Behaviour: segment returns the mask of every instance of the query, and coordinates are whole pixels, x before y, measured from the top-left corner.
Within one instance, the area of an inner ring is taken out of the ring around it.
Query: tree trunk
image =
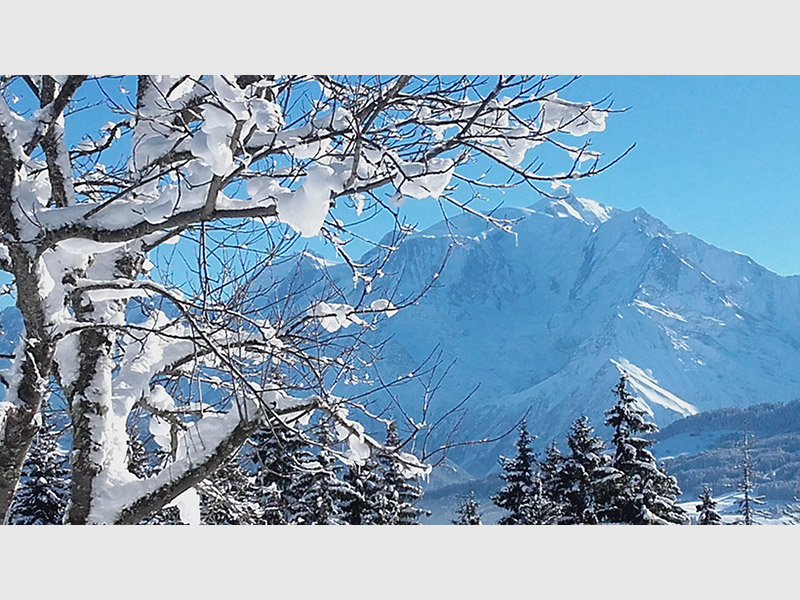
[[[127,411],[115,410],[112,376],[114,371],[117,334],[115,326],[125,323],[125,301],[116,299],[92,301],[89,292],[76,290],[71,295],[72,308],[77,321],[91,325],[78,333],[78,366],[76,380],[65,389],[69,403],[73,427],[73,443],[71,456],[72,478],[71,498],[66,519],[69,524],[90,524],[97,477],[109,468],[125,468],[127,448],[127,433],[125,426]],[[141,261],[137,262],[132,254],[122,250],[113,264],[114,276],[132,280],[136,278]],[[107,261],[113,257],[103,257]]]

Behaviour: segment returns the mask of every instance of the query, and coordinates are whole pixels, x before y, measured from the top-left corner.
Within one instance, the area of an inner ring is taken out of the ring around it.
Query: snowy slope
[[[438,344],[446,362],[456,361],[434,404],[443,412],[479,386],[468,403],[469,413],[459,428],[462,438],[481,438],[505,431],[527,410],[530,429],[539,435],[540,445],[561,436],[575,418],[586,413],[603,435],[602,414],[614,402],[610,391],[623,371],[631,377],[631,389],[661,425],[698,412],[726,406],[741,407],[765,401],[788,401],[800,394],[800,277],[780,277],[742,255],[718,249],[690,235],[676,233],[643,210],[623,211],[572,197],[542,201],[527,209],[506,209],[496,216],[519,219],[511,236],[468,216],[451,222],[457,243],[435,287],[419,303],[385,322],[376,335],[391,338],[381,369],[387,378],[408,372]],[[409,238],[392,259],[375,296],[399,284],[399,295],[412,295],[438,270],[451,240],[446,226],[440,224]],[[478,478],[496,469],[497,453],[511,451],[510,442],[470,448],[453,453],[450,457]],[[409,405],[417,402],[411,390],[399,394]]]

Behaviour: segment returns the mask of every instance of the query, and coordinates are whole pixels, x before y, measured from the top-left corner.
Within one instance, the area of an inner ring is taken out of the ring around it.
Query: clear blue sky
[[[676,230],[689,232],[719,247],[745,253],[763,265],[781,274],[800,274],[800,77],[736,76],[591,76],[582,78],[561,95],[570,100],[598,99],[612,93],[615,107],[630,107],[630,111],[610,117],[606,131],[593,136],[594,148],[610,154],[618,153],[634,141],[637,145],[633,152],[609,171],[576,185],[573,192],[625,210],[640,206]]]

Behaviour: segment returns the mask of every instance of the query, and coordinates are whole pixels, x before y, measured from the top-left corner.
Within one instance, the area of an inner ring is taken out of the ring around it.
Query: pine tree
[[[338,477],[342,467],[330,450],[334,440],[328,423],[322,423],[319,428],[317,440],[320,446],[314,460],[305,463],[306,471],[299,476],[299,487],[305,488],[305,492],[299,500],[293,523],[309,525],[336,525],[345,523],[344,504],[352,495],[348,484]]]
[[[722,518],[716,510],[717,502],[713,499],[712,490],[706,483],[699,497],[700,503],[696,505],[696,511],[698,512],[697,525],[722,525]]]
[[[343,519],[345,523],[352,525],[362,525],[374,521],[379,507],[380,495],[379,490],[382,484],[378,471],[378,465],[375,460],[370,458],[362,466],[356,465],[349,466],[342,479],[348,484],[346,491],[347,497],[343,506],[344,514]]]
[[[462,498],[456,512],[457,517],[451,522],[456,525],[482,525],[481,516],[479,512],[479,504],[475,499],[474,492],[470,492],[470,494]]]
[[[266,524],[285,524],[295,521],[300,499],[308,490],[303,486],[309,482],[303,478],[303,465],[310,462],[314,459],[309,446],[301,434],[281,424],[259,430],[250,439],[253,450],[250,455],[255,473],[256,484],[262,491],[260,499]]]
[[[200,509],[201,519],[204,524],[225,525],[246,525],[265,524],[264,513],[261,506],[260,499],[262,490],[256,483],[255,479],[240,462],[237,457],[219,467],[198,489],[200,497]]]
[[[550,509],[549,520],[554,523],[562,523],[564,504],[572,486],[572,482],[565,471],[565,458],[553,440],[545,452],[545,457],[540,466],[542,488],[545,498],[549,501]]]
[[[649,448],[655,441],[638,436],[658,432],[657,425],[647,420],[645,411],[637,406],[635,400],[625,389],[627,378],[623,374],[615,390],[618,402],[606,412],[606,424],[614,429],[612,444],[616,450],[611,465],[622,474],[615,479],[610,490],[609,509],[604,515],[604,519],[612,522],[634,524],[664,524],[685,522],[687,513],[675,502],[681,492],[676,479],[665,472],[663,466],[659,466]]]
[[[265,487],[259,485],[256,480],[256,485],[258,497],[257,499],[261,513],[261,519],[265,525],[285,525],[289,523],[288,517],[284,508],[285,504],[282,493],[275,483],[270,484]]]
[[[375,510],[369,519],[368,524],[383,525],[418,525],[420,517],[429,515],[429,512],[416,506],[423,494],[420,484],[417,480],[406,478],[397,458],[391,453],[378,457],[378,474],[380,483],[377,487],[374,495],[375,503]],[[401,445],[401,440],[395,422],[391,421],[388,425],[385,446],[391,451],[398,450]]]
[[[42,410],[42,424],[24,465],[9,517],[9,523],[23,525],[38,525],[61,524],[69,497],[69,472],[67,464],[67,453],[59,445],[59,434],[53,418]]]
[[[507,484],[491,499],[497,505],[510,513],[499,520],[500,525],[527,525],[548,523],[552,513],[552,505],[544,494],[541,477],[536,467],[536,459],[531,447],[534,438],[528,433],[524,418],[519,427],[519,437],[515,444],[518,455],[512,459],[501,457],[502,472],[500,476]]]
[[[144,479],[150,476],[154,473],[155,469],[144,443],[139,436],[137,426],[129,427],[128,434],[127,465],[128,471],[140,479]]]
[[[558,524],[598,524],[609,511],[609,494],[615,482],[622,474],[611,466],[611,457],[605,454],[605,443],[602,438],[593,435],[594,430],[588,418],[584,415],[574,422],[567,436],[567,444],[571,453],[562,459],[559,471],[560,515]]]
[[[755,517],[760,515],[760,511],[756,509],[757,506],[765,504],[763,496],[757,496],[753,494],[756,487],[755,479],[757,475],[754,463],[750,454],[749,434],[745,433],[743,437],[742,452],[742,461],[739,466],[741,478],[737,485],[737,491],[741,494],[741,498],[737,502],[742,519],[738,520],[737,524],[748,525],[755,525]]]
[[[800,498],[794,497],[795,502],[787,504],[783,507],[782,512],[784,518],[784,522],[793,525],[800,525]]]

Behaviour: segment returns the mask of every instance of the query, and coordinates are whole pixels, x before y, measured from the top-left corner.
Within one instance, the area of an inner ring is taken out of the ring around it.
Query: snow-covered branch
[[[305,424],[324,417],[334,431],[328,450],[343,461],[360,465],[372,454],[393,455],[407,475],[427,471],[415,454],[379,444],[361,422],[379,418],[366,407],[333,391],[364,364],[365,335],[396,312],[414,304],[436,279],[412,293],[377,295],[371,287],[410,228],[402,223],[399,206],[408,198],[452,207],[510,231],[511,224],[488,214],[458,192],[457,181],[502,188],[512,179],[532,185],[589,177],[602,171],[601,156],[585,143],[573,147],[564,140],[604,130],[609,108],[562,98],[567,88],[546,77],[355,77],[244,76],[8,77],[0,83],[0,268],[12,275],[15,300],[24,326],[0,406],[0,516],[7,511],[26,454],[38,428],[37,416],[51,386],[68,407],[72,434],[72,494],[66,520],[72,523],[137,523],[210,477],[259,428],[302,435]],[[126,450],[136,420],[149,427],[148,451],[165,453],[160,470],[143,478],[131,474]],[[352,272],[353,290],[329,277],[326,260],[307,253],[303,242],[320,236]],[[360,226],[380,214],[389,214],[399,226],[395,236],[379,242]],[[533,152],[542,145],[564,154],[564,163],[545,173]],[[374,251],[356,260],[347,244],[366,244]],[[498,175],[474,177],[471,165],[477,162]]]

